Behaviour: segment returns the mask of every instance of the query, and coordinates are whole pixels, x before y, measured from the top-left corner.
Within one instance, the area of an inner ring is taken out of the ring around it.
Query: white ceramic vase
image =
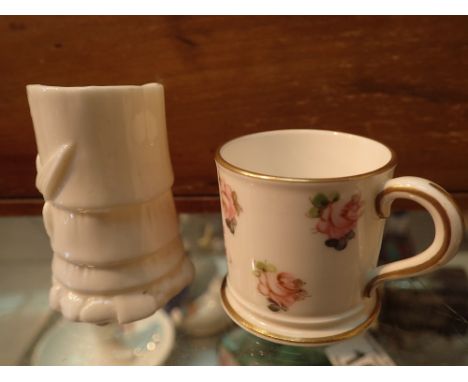
[[[193,279],[193,268],[183,249],[171,187],[174,179],[170,160],[166,130],[163,86],[157,84],[148,84],[141,86],[110,86],[64,87],[29,85],[27,91],[38,149],[36,185],[44,197],[43,219],[54,252],[52,287],[50,293],[50,305],[70,320],[102,324],[111,322],[126,323],[148,317],[184,288]]]

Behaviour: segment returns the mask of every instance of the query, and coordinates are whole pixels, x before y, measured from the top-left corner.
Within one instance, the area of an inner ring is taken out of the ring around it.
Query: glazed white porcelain
[[[174,181],[168,148],[165,118],[164,91],[161,84],[147,84],[142,86],[110,86],[64,87],[33,85],[28,85],[27,90],[38,150],[37,164],[38,174],[36,183],[46,200],[53,199],[55,204],[75,209],[95,209],[147,201],[169,189]]]
[[[124,323],[142,319],[152,314],[189,283],[193,276],[193,267],[184,252],[171,188],[173,181],[165,122],[163,87],[157,83],[142,86],[64,87],[29,85],[27,91],[38,149],[36,185],[44,197],[43,219],[54,253],[52,266],[53,284],[50,294],[50,305],[70,320],[97,323],[119,322]]]
[[[96,266],[110,266],[134,259],[136,254],[143,256],[154,254],[174,239],[179,237],[179,226],[172,192],[168,190],[152,200],[147,202],[101,210],[81,212],[80,210],[70,210],[57,207],[51,202],[46,202],[43,209],[44,223],[48,234],[51,238],[51,246],[55,253],[75,264],[84,264]]]
[[[106,325],[102,326],[72,323],[66,320],[60,320],[47,330],[37,343],[31,356],[31,365],[37,366],[149,366],[164,365],[174,348],[176,337],[175,328],[171,319],[164,310],[160,310],[155,314],[143,320],[125,325]]]
[[[253,333],[277,342],[309,346],[326,344],[353,336],[368,327],[378,315],[381,302],[375,287],[385,280],[412,276],[440,267],[454,256],[462,239],[463,225],[461,217],[453,201],[445,191],[430,181],[414,177],[392,178],[396,162],[393,152],[381,143],[356,135],[320,130],[281,130],[253,134],[229,141],[219,149],[216,158],[219,182],[228,270],[228,275],[222,290],[223,303],[228,314],[239,324]],[[412,258],[376,267],[385,223],[392,201],[397,198],[407,198],[420,203],[433,217],[436,230],[434,242],[428,249]]]

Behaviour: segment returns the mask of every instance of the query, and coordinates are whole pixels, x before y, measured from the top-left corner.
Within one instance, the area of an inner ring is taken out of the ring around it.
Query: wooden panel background
[[[181,210],[218,210],[216,177],[213,155],[217,146],[228,139],[251,132],[285,128],[315,128],[348,131],[378,139],[394,148],[399,158],[398,175],[416,175],[429,178],[444,186],[467,208],[468,196],[468,19],[463,17],[0,17],[0,214],[38,213],[42,201],[34,186],[36,148],[25,92],[25,84],[71,85],[134,84],[157,81],[165,85],[169,138],[176,179],[174,190]]]

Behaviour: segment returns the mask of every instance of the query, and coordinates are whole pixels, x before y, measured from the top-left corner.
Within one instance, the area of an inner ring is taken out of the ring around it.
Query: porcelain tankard
[[[320,130],[282,130],[252,134],[228,141],[218,150],[216,157],[228,269],[228,274],[221,291],[224,307],[233,320],[250,332],[276,342],[308,346],[321,345],[346,339],[364,330],[376,319],[380,308],[380,296],[377,288],[383,281],[413,276],[436,269],[450,260],[456,253],[463,235],[463,224],[461,216],[451,197],[439,186],[428,180],[415,177],[392,178],[396,164],[395,153],[389,148],[374,140],[350,134]],[[432,216],[435,227],[435,237],[429,248],[411,258],[377,267],[385,220],[389,216],[391,203],[398,198],[406,198],[421,204]]]

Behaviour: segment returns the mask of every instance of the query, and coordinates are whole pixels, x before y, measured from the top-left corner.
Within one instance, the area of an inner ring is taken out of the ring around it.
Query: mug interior
[[[278,130],[252,134],[233,139],[222,146],[219,151],[220,158],[228,164],[246,172],[273,177],[305,179],[322,179],[348,177],[369,173],[391,166],[395,160],[393,153],[387,146],[374,140],[352,134],[322,130]]]

